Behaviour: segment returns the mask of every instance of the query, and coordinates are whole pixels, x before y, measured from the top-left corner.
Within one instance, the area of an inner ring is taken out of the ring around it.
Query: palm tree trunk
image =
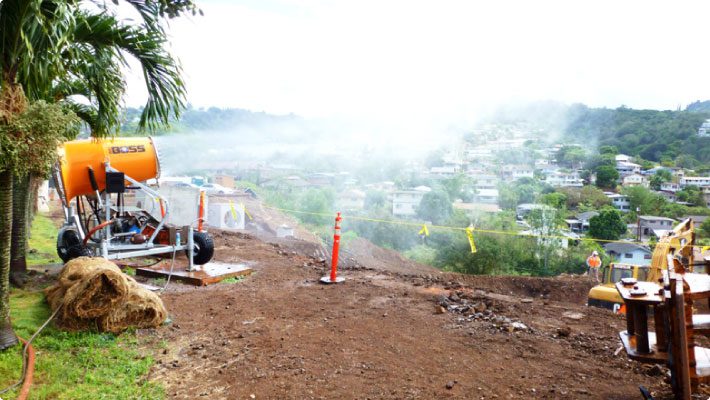
[[[17,338],[12,328],[10,318],[9,293],[10,253],[12,226],[12,205],[13,183],[13,173],[7,169],[0,173],[0,351],[13,346],[17,343]]]
[[[30,174],[26,174],[22,176],[16,176],[13,189],[11,254],[10,259],[10,279],[11,283],[18,287],[24,286],[27,270],[26,256],[27,246],[27,237],[29,221],[30,192]]]

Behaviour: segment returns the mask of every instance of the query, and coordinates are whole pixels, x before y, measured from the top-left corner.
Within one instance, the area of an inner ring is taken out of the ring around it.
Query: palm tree
[[[13,223],[13,190],[14,176],[43,171],[49,163],[64,130],[52,140],[43,141],[46,148],[40,150],[34,143],[36,132],[23,130],[15,121],[25,113],[32,102],[48,98],[65,103],[88,122],[93,135],[98,137],[114,134],[118,129],[121,100],[125,86],[121,72],[127,57],[133,57],[140,63],[149,95],[140,120],[140,127],[150,129],[167,123],[172,115],[177,116],[184,107],[184,85],[178,64],[165,49],[167,37],[162,25],[164,20],[197,10],[192,0],[125,0],[140,16],[137,23],[118,18],[113,3],[75,0],[1,0],[0,5],[0,350],[16,344],[9,317],[9,286],[11,235]],[[89,100],[89,104],[74,102],[72,95],[82,95]],[[22,211],[23,201],[18,208],[18,223],[27,223],[21,219],[28,213]]]

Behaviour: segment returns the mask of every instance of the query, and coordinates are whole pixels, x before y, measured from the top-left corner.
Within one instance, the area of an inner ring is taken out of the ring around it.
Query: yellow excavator
[[[620,263],[612,263],[602,269],[602,283],[592,288],[589,293],[587,305],[611,309],[617,311],[624,302],[614,285],[623,278],[634,278],[639,281],[658,282],[662,275],[662,271],[668,269],[669,254],[672,260],[677,260],[688,266],[696,272],[700,272],[697,268],[707,267],[707,262],[701,256],[699,264],[694,262],[695,258],[700,255],[699,249],[694,248],[695,238],[694,227],[692,219],[687,219],[677,225],[658,241],[652,255],[651,264],[643,266]]]

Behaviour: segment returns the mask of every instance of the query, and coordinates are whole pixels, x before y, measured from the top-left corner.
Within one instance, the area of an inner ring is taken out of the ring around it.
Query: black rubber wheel
[[[198,265],[202,265],[208,263],[212,258],[214,254],[214,244],[213,240],[209,234],[205,232],[194,232],[193,235],[194,251],[193,260],[194,264]],[[185,255],[189,257],[189,253],[187,250]]]
[[[67,230],[60,231],[57,242],[57,253],[61,260],[65,263],[71,259],[69,256],[69,248],[77,245],[81,245],[81,241],[76,231],[72,229],[65,229]]]
[[[68,261],[76,258],[86,256],[84,257],[89,257],[93,256],[92,252],[85,245],[81,244],[70,246],[67,252],[68,256]]]

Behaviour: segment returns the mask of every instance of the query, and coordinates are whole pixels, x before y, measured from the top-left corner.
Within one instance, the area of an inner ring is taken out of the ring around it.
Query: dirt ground
[[[141,332],[155,349],[157,362],[149,378],[165,384],[169,399],[433,399],[446,398],[491,399],[545,398],[550,399],[640,399],[639,384],[650,388],[658,399],[669,398],[667,385],[663,383],[665,368],[646,366],[627,360],[616,334],[625,328],[625,320],[609,311],[584,306],[590,282],[583,277],[568,276],[551,279],[504,277],[481,277],[442,273],[422,265],[410,271],[383,267],[382,263],[357,260],[341,273],[347,280],[339,285],[320,285],[317,280],[327,273],[326,263],[300,241],[268,243],[247,234],[215,232],[217,261],[253,263],[254,274],[239,283],[188,289],[176,283],[162,296],[174,322],[166,327]]]

